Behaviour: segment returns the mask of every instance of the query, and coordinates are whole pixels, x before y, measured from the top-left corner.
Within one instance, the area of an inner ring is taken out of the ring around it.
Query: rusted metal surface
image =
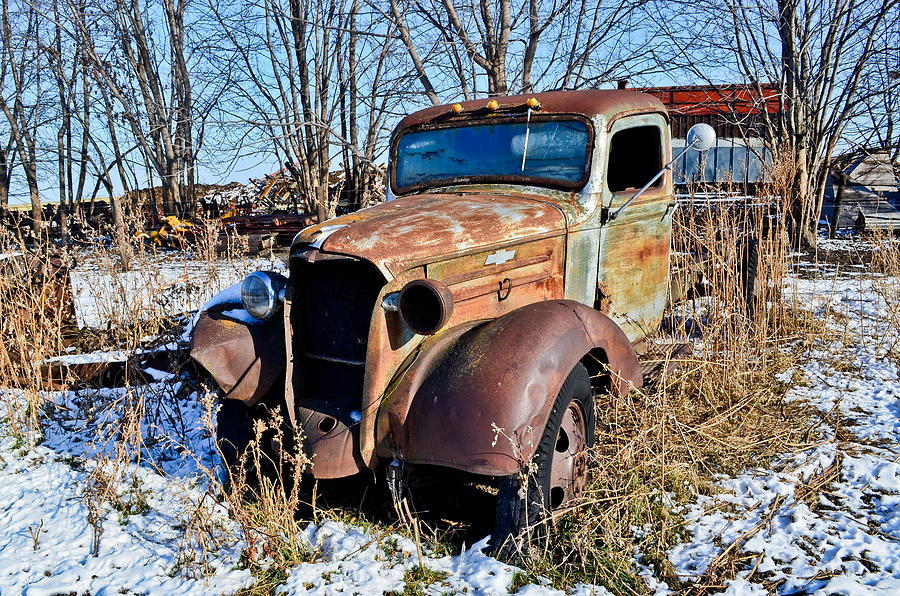
[[[587,450],[588,445],[587,426],[585,415],[578,404],[572,401],[563,416],[556,442],[556,447],[553,452],[549,487],[551,508],[556,509],[572,502],[582,495],[586,485],[589,456]]]
[[[15,302],[25,299],[28,305],[24,307],[29,312],[32,304],[44,305],[45,313],[60,321],[61,326],[72,325],[76,323],[70,275],[71,260],[60,254],[41,255],[28,251],[20,253],[0,256],[0,274],[11,281],[10,290],[14,294],[22,292],[19,296],[11,295],[6,298]]]
[[[304,451],[312,462],[312,473],[314,477],[322,479],[341,478],[355,474],[365,468],[358,454],[358,427],[351,417],[352,413],[334,408],[333,404],[322,402],[306,402],[297,408],[297,419],[303,441]]]
[[[664,175],[657,191],[646,193],[611,224],[605,214],[625,200],[605,187],[611,137],[619,130],[636,125],[658,127],[663,155],[669,154],[665,110],[657,99],[628,90],[539,93],[541,118],[565,113],[589,119],[594,137],[590,153],[590,175],[583,187],[566,190],[506,183],[463,183],[407,196],[309,227],[296,235],[291,248],[289,284],[278,329],[283,342],[270,335],[269,345],[279,345],[282,367],[264,366],[246,339],[260,329],[252,326],[236,332],[223,323],[205,332],[234,356],[206,356],[195,339],[196,357],[214,363],[230,397],[256,398],[265,370],[286,374],[285,397],[291,422],[303,431],[305,450],[314,458],[313,475],[322,478],[341,477],[392,458],[415,464],[437,464],[480,474],[503,475],[514,473],[529,460],[543,432],[553,401],[574,365],[595,357],[608,365],[609,391],[617,396],[642,383],[642,373],[632,343],[656,327],[664,300],[669,254],[671,175]],[[495,114],[484,110],[483,101],[464,103],[461,115],[453,116],[446,105],[405,117],[399,127],[463,125],[473,120],[523,118],[526,96],[501,98]],[[433,289],[440,320],[431,326],[417,326],[398,312],[399,292],[408,285]],[[577,491],[580,470],[570,469],[569,492]]]
[[[139,352],[128,357],[105,353],[98,355],[96,361],[84,361],[85,355],[79,355],[70,359],[66,357],[48,359],[40,364],[42,387],[47,390],[78,390],[88,388],[111,388],[124,386],[126,382],[145,384],[152,383],[156,380],[152,375],[145,373],[146,369],[152,369],[176,372],[193,367],[189,358],[189,350],[183,347],[176,347],[144,352]]]
[[[599,115],[611,120],[625,111],[655,112],[666,114],[665,108],[661,101],[650,95],[632,91],[608,90],[585,90],[581,91],[559,91],[493,98],[499,102],[499,108],[491,113],[485,110],[487,99],[460,102],[463,111],[453,119],[466,120],[479,111],[485,115],[505,115],[510,109],[521,108],[530,97],[537,97],[541,103],[540,113],[554,114],[573,114],[589,116]],[[410,127],[433,122],[437,119],[449,118],[451,113],[449,105],[427,108],[405,117],[397,127],[397,131]]]
[[[572,368],[592,349],[599,348],[608,360],[614,395],[624,394],[631,386],[642,386],[641,368],[631,344],[620,329],[606,316],[583,305],[569,301],[542,301],[516,310],[493,321],[469,328],[456,338],[436,342],[431,355],[414,364],[391,393],[388,415],[389,440],[405,462],[435,464],[487,475],[506,475],[514,473],[530,458],[539,442],[555,397]]]
[[[318,218],[314,215],[301,215],[281,214],[277,215],[263,214],[255,214],[251,215],[238,215],[222,219],[223,229],[222,234],[231,234],[241,236],[255,236],[267,234],[273,234],[278,246],[287,246],[298,232],[315,223]]]
[[[658,344],[654,343],[638,346],[638,351],[643,373],[645,387],[651,387],[656,385],[668,375],[679,370],[694,359],[693,351],[691,345],[686,343],[678,343]]]
[[[512,248],[499,248],[443,260],[436,256],[434,263],[412,269],[385,286],[379,299],[401,288],[411,279],[427,276],[447,283],[454,297],[454,313],[445,326],[451,336],[474,320],[493,319],[535,302],[563,297],[565,249],[564,236],[557,236],[516,245]],[[370,330],[366,380],[362,403],[361,450],[366,463],[374,466],[376,441],[375,418],[390,383],[403,369],[403,363],[418,349],[424,338],[410,334],[397,313],[381,310],[375,312]]]
[[[602,285],[605,298],[611,302],[610,316],[626,333],[632,341],[637,341],[658,327],[664,310],[670,258],[672,218],[675,208],[671,173],[666,171],[660,184],[647,190],[639,199],[630,205],[614,220],[605,223],[597,237],[599,241],[598,251],[599,257],[596,276],[598,290]],[[657,126],[663,131],[664,120],[653,114],[620,119],[611,130],[613,134],[628,127],[643,126]],[[613,210],[630,199],[634,192],[631,188],[617,193],[604,188],[602,202]],[[668,161],[671,150],[668,135],[663,135],[660,159],[664,162]]]
[[[496,194],[472,194],[463,192],[419,195],[402,198],[334,219],[306,229],[294,241],[294,245],[311,244],[323,251],[358,256],[373,263],[388,276],[392,277],[412,267],[444,259],[565,233],[566,221],[560,210],[537,195],[530,197],[513,197]]]
[[[406,284],[399,294],[397,308],[404,323],[408,328],[421,335],[432,335],[442,329],[447,323],[453,313],[454,305],[454,295],[450,289],[445,283],[432,279],[417,279]]]
[[[201,313],[195,326],[192,338],[191,357],[211,374],[228,399],[236,399],[252,406],[263,397],[281,376],[285,367],[285,349],[280,340],[284,335],[282,319],[278,318],[271,321],[250,324],[228,314],[229,310],[212,310]]]

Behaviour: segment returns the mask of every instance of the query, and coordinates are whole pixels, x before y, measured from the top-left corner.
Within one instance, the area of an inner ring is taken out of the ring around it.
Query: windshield
[[[528,182],[566,188],[576,188],[582,186],[586,180],[591,136],[587,122],[573,119],[565,120],[495,123],[408,132],[398,140],[394,176],[394,187],[399,192],[461,181],[477,181]]]

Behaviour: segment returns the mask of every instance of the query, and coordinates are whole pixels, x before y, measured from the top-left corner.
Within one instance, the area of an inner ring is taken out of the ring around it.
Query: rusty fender
[[[221,302],[206,304],[194,327],[191,342],[191,357],[210,373],[223,392],[225,398],[239,400],[251,406],[257,403],[284,373],[285,365],[284,323],[282,317],[277,316],[268,321],[260,321],[249,315],[240,302],[227,299]],[[236,295],[240,296],[238,284]]]
[[[392,392],[387,410],[389,439],[401,458],[411,463],[432,464],[456,468],[473,473],[498,476],[512,474],[531,458],[540,440],[555,398],[572,368],[592,350],[608,363],[611,391],[620,396],[643,383],[636,352],[622,330],[606,315],[574,301],[559,300],[535,303],[518,309],[492,321],[465,328],[460,332],[453,328],[432,339]]]

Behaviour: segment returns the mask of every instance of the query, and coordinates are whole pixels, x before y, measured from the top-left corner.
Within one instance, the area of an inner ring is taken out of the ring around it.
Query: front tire
[[[561,513],[581,495],[586,485],[588,468],[588,451],[594,443],[595,416],[589,375],[583,364],[578,363],[569,374],[555,400],[540,442],[533,456],[528,470],[503,478],[498,488],[495,527],[490,540],[490,550],[500,558],[509,559],[525,553],[529,547],[547,536],[549,523],[554,515]]]
[[[219,451],[229,474],[237,468],[243,455],[253,438],[253,418],[250,407],[240,401],[231,399],[221,400],[217,415],[216,441]]]
[[[273,480],[290,481],[293,470],[288,459],[294,444],[289,424],[283,421],[279,431],[271,429],[272,412],[264,401],[249,407],[239,400],[225,399],[221,402],[217,415],[216,443],[224,465],[225,478],[232,483],[239,480],[251,486],[256,486],[260,479],[259,473]],[[262,421],[268,426],[260,438],[260,444],[254,447],[250,445],[256,440],[255,427],[257,421]],[[257,471],[257,461],[260,467]]]

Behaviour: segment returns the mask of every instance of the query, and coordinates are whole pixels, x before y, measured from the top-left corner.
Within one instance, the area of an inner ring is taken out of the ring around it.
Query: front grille
[[[292,315],[295,343],[294,348],[295,374],[299,374],[300,379],[295,379],[295,392],[304,399],[352,400],[357,404],[362,394],[370,319],[379,293],[385,282],[380,272],[371,263],[347,258],[338,260],[319,260],[313,263],[297,260],[292,265],[291,275],[294,285],[294,299]]]

